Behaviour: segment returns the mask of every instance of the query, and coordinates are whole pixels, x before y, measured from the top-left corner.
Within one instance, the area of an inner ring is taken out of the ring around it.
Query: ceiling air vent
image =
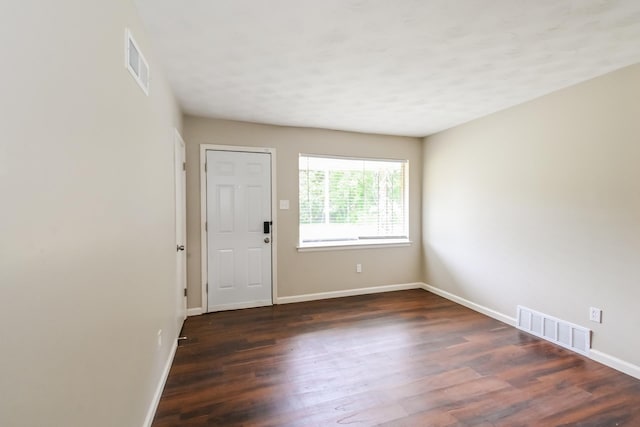
[[[146,95],[148,95],[149,89],[149,69],[148,64],[141,52],[137,44],[133,38],[129,29],[125,29],[125,66],[129,71]]]

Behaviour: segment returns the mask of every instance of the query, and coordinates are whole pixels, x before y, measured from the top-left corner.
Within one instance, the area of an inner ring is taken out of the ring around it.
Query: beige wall
[[[423,218],[426,280],[430,284],[515,318],[517,303],[593,329],[593,348],[640,366],[640,342],[635,331],[640,323],[640,261],[640,66],[636,65],[446,131],[426,139],[424,154]],[[603,324],[588,321],[589,306],[603,308]]]
[[[277,266],[278,297],[344,290],[381,285],[409,283],[421,281],[421,257],[420,193],[422,168],[421,163],[421,140],[414,138],[383,136],[325,130],[262,125],[186,116],[184,120],[184,135],[187,145],[188,270],[189,292],[189,307],[201,307],[199,144],[208,144],[251,146],[275,148],[277,161],[277,198],[290,200],[291,210],[278,210]],[[410,237],[414,244],[408,247],[349,250],[299,253],[296,248],[298,241],[298,156],[300,152],[308,153],[389,158],[405,158],[410,160]],[[363,272],[359,274],[354,271],[356,263],[363,264]]]
[[[1,126],[0,157],[0,417],[1,426],[43,426],[86,427],[141,426],[176,335],[175,270],[172,131],[181,121],[180,113],[156,63],[133,7],[129,0],[66,0],[53,2],[24,0],[1,6],[0,49],[3,53],[0,105]],[[129,26],[151,65],[151,96],[145,97],[124,66],[124,29]],[[158,348],[155,335],[162,328],[165,342]]]

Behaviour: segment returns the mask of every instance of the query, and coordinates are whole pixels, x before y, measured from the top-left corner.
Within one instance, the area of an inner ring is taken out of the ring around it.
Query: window
[[[374,244],[408,243],[408,162],[404,160],[360,159],[333,157],[325,157],[301,154],[299,158],[300,247],[335,246]]]

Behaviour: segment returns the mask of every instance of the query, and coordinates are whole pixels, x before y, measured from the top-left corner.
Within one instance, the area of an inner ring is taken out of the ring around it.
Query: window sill
[[[403,247],[411,246],[412,241],[405,239],[381,239],[379,240],[347,241],[341,242],[320,242],[306,243],[297,247],[298,252],[328,251],[339,250],[369,249],[378,248]]]

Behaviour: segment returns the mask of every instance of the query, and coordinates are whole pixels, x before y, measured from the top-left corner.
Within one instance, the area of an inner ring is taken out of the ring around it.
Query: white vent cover
[[[141,52],[129,29],[125,29],[125,66],[129,71],[146,95],[148,95],[149,89],[149,69],[148,64]]]
[[[524,331],[557,344],[581,354],[588,356],[590,346],[591,330],[553,317],[522,306],[518,306],[517,321],[517,327]]]

